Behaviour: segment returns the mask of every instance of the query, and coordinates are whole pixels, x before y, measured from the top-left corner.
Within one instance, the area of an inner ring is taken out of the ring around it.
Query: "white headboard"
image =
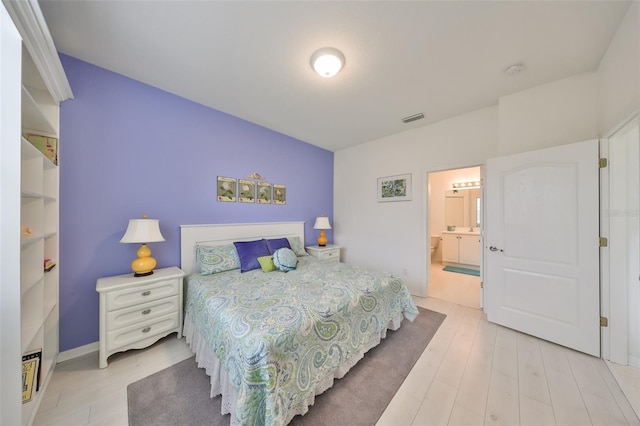
[[[298,236],[304,245],[304,221],[296,222],[276,222],[254,223],[181,225],[181,269],[188,274],[192,272],[196,264],[196,257],[195,248],[197,244],[218,245],[230,244],[236,241],[247,241],[264,238],[266,239]]]

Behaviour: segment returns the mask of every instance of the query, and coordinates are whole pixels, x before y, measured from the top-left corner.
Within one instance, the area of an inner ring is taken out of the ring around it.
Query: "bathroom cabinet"
[[[480,237],[479,233],[473,233],[469,232],[465,233],[447,232],[442,232],[442,261],[445,263],[456,263],[476,266],[480,266]]]

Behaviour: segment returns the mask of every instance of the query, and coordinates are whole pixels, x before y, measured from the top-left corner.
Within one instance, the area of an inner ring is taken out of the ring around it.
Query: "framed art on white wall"
[[[380,202],[403,201],[410,201],[412,192],[411,187],[411,173],[377,178],[377,201]]]

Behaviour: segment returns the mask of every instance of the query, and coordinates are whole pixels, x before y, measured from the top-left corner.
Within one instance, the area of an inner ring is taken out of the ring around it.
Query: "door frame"
[[[430,192],[429,179],[430,174],[454,170],[472,168],[478,167],[480,171],[481,191],[481,209],[482,207],[480,226],[481,248],[484,246],[484,238],[483,223],[485,215],[485,192],[484,188],[485,164],[471,163],[464,163],[423,170],[422,174],[424,191],[422,195],[423,199],[422,204],[422,233],[425,237],[423,241],[423,247],[424,259],[422,272],[424,285],[422,289],[424,297],[428,297],[430,281],[430,262],[426,263],[426,259],[430,259],[430,241],[431,237],[430,228],[430,222],[431,218],[429,213],[430,205],[429,200],[431,196]],[[479,301],[481,310],[484,310],[484,306],[483,271],[484,267],[483,250],[481,249],[480,260],[480,296]]]
[[[612,269],[618,265],[619,260],[611,257],[609,249],[601,249],[601,315],[609,319],[609,327],[601,327],[601,357],[612,362],[624,365],[628,365],[628,329],[627,282],[623,281],[610,279]],[[607,238],[613,245],[608,212],[610,206],[610,167],[601,169],[600,178],[600,228],[601,236]],[[637,110],[617,126],[604,138],[600,140],[600,158],[609,158],[610,139],[619,133],[633,126],[637,126],[640,120]],[[626,184],[626,182],[616,182],[616,185]],[[615,311],[610,308],[616,306]]]

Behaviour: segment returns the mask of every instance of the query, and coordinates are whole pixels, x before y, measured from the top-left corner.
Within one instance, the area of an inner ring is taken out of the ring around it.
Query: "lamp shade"
[[[315,229],[319,229],[323,230],[328,229],[332,229],[330,224],[329,222],[329,218],[325,216],[320,216],[322,217],[317,217],[313,228]]]
[[[159,220],[155,219],[148,219],[145,218],[141,219],[130,219],[129,222],[128,227],[124,235],[120,241],[122,243],[140,243],[161,242],[165,240],[159,229]]]

